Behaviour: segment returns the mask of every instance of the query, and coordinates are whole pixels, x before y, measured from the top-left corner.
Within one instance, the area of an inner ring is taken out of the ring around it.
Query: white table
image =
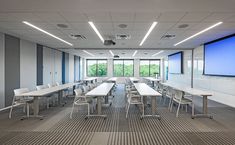
[[[111,77],[113,78],[109,78],[107,81],[107,82],[111,82],[116,84],[117,78],[118,77]]]
[[[97,97],[97,102],[98,114],[96,115],[89,115],[92,116],[97,116],[106,117],[106,115],[102,115],[101,109],[102,105],[101,103],[102,97],[103,97],[107,96],[110,92],[114,85],[114,83],[102,83],[102,84],[98,86],[84,95],[87,97]]]
[[[139,79],[134,77],[131,77],[129,78],[132,83],[138,83],[139,81]]]
[[[134,85],[139,94],[143,97],[151,96],[149,97],[151,97],[151,101],[152,115],[145,115],[142,117],[153,116],[158,117],[160,120],[160,115],[156,115],[156,97],[161,96],[161,94],[152,88],[147,85],[148,84],[142,83],[134,83]]]
[[[34,116],[32,117],[38,117],[42,118],[43,117],[38,115],[39,111],[39,99],[37,98],[42,97],[44,97],[50,94],[52,94],[58,92],[59,94],[59,103],[61,103],[62,94],[63,90],[70,88],[78,84],[79,83],[67,83],[69,84],[64,84],[59,86],[51,87],[53,88],[48,88],[40,90],[33,91],[26,93],[18,95],[16,96],[27,96],[35,98],[33,100],[33,104]]]
[[[202,96],[203,98],[203,113],[201,114],[194,114],[194,110],[193,113],[192,118],[198,117],[202,117],[211,118],[212,120],[213,116],[209,114],[208,113],[208,104],[207,106],[208,100],[208,96],[212,96],[213,94],[214,93],[205,90],[194,88],[189,87],[185,85],[181,85],[173,83],[161,83],[165,86],[171,87],[171,88],[179,90],[184,92],[188,94],[191,94],[193,96]]]
[[[88,78],[87,78],[83,80],[86,84],[87,86],[88,82],[94,83],[92,82],[96,81],[96,83],[98,78],[96,77],[90,77]]]
[[[151,82],[153,87],[154,87],[154,83],[156,82],[160,82],[162,80],[160,79],[149,77],[144,77],[144,79],[146,79]]]

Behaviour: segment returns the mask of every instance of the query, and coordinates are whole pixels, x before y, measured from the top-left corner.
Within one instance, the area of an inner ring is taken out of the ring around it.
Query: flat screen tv
[[[183,52],[179,52],[169,55],[168,56],[168,61],[169,73],[174,74],[182,74],[183,72]]]
[[[203,73],[204,75],[223,76],[235,76],[235,35],[233,35],[223,38],[204,44],[204,66]]]

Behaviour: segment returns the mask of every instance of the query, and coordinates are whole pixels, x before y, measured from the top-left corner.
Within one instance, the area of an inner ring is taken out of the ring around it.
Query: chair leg
[[[194,104],[192,102],[192,117],[194,114]]]
[[[174,101],[172,99],[171,107],[170,108],[170,112],[172,112],[172,108],[173,108]]]
[[[88,118],[90,115],[90,106],[88,102],[87,106],[88,104]]]
[[[29,119],[29,104],[27,102],[27,116]]]
[[[188,107],[187,108],[188,105],[187,103],[186,105],[186,111],[187,113],[187,109]]]
[[[142,104],[142,117],[144,117],[144,104]]]
[[[12,104],[9,115],[9,119],[11,119],[13,107],[13,106]]]
[[[72,109],[70,115],[70,119],[72,119],[72,116],[74,108],[74,104],[73,103]]]
[[[178,117],[180,106],[181,106],[180,103],[179,103],[176,115],[176,117]]]
[[[171,108],[172,100],[172,98],[169,99],[168,110],[172,109]]]
[[[129,103],[127,107],[126,117],[127,119],[128,115],[130,105]]]

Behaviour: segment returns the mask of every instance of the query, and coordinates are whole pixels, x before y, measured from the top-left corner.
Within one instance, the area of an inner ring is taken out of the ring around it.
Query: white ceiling
[[[106,49],[117,49],[122,48],[141,49],[145,48],[158,49],[162,49],[175,48],[174,44],[209,26],[223,20],[223,24],[197,37],[177,46],[179,49],[186,48],[194,48],[206,42],[231,34],[235,33],[235,0],[158,0],[139,1],[135,0],[36,0],[38,1],[27,0],[15,1],[13,0],[1,1],[0,10],[0,27],[1,31],[11,34],[39,43],[55,48],[71,48],[71,47],[53,38],[34,30],[21,22],[24,20],[30,22],[43,29],[61,38],[74,44],[73,48],[79,48],[84,49],[88,48]],[[94,22],[103,37],[112,36],[118,34],[127,34],[131,35],[131,40],[115,40],[117,45],[107,47],[102,44],[98,37],[88,24],[89,20]],[[149,28],[153,21],[157,21],[158,24],[141,48],[139,44],[142,39]],[[83,34],[87,39],[85,40],[74,40],[69,37],[70,34]],[[176,38],[169,40],[160,40],[163,34],[175,34]],[[67,24],[69,27],[65,29],[58,28],[55,24]],[[185,29],[178,29],[179,24],[189,24],[189,27]],[[117,26],[120,24],[128,24],[127,28],[122,29]],[[78,53],[78,50],[69,49],[69,51]]]

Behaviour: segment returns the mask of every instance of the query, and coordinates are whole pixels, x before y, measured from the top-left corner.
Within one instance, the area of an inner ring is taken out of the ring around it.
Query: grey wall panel
[[[37,68],[37,64],[36,49],[36,44],[25,40],[20,40],[20,87],[23,88],[28,88],[31,90],[35,90],[36,88],[36,81],[37,71],[36,73]]]
[[[37,85],[42,85],[43,83],[43,46],[39,44],[37,44]]]
[[[67,53],[65,53],[65,83],[69,83],[69,54]]]
[[[8,106],[12,104],[12,99],[14,95],[13,90],[19,88],[20,86],[20,39],[13,36],[7,35],[5,33],[5,106]]]
[[[4,69],[5,67],[4,62],[5,64],[5,60],[4,53],[5,55],[4,49],[5,51],[4,46],[4,34],[2,33],[0,33],[0,108],[6,107],[5,106],[5,82],[4,84],[5,80]]]

